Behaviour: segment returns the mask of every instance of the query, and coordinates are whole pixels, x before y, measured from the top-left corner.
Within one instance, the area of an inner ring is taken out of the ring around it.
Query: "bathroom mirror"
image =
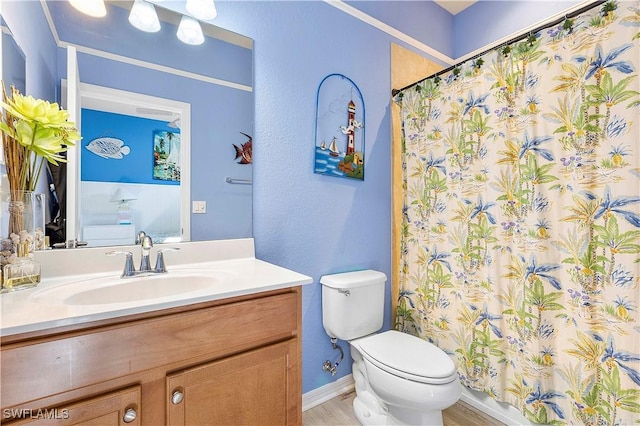
[[[175,134],[185,136],[176,125],[186,121],[191,123],[189,145],[191,153],[187,165],[180,172],[190,174],[189,199],[184,203],[180,214],[186,217],[191,231],[178,236],[182,240],[208,240],[252,237],[252,165],[242,161],[242,152],[250,153],[253,130],[253,44],[251,39],[206,23],[201,23],[206,39],[204,45],[192,46],[181,43],[174,34],[182,15],[155,4],[162,28],[158,33],[144,33],[129,24],[128,16],[132,1],[107,1],[107,17],[98,19],[86,16],[77,11],[66,1],[47,1],[41,2],[41,10],[57,43],[57,81],[67,80],[67,48],[72,47],[76,50],[80,92],[75,95],[80,100],[79,118],[88,112],[130,115],[89,101],[81,87],[99,87],[139,96],[161,99],[189,106],[188,120],[174,109],[164,107],[160,102],[136,108],[146,120],[156,120],[158,128],[135,140],[122,136],[122,128],[114,120],[96,134],[86,136],[77,149],[77,157],[89,155],[95,161],[91,169],[107,171],[120,167],[127,176],[106,179],[112,184],[109,190],[98,194],[93,193],[86,204],[95,210],[96,204],[103,204],[108,211],[95,211],[82,219],[79,204],[67,207],[77,209],[78,223],[76,235],[67,235],[67,239],[82,238],[83,225],[105,227],[102,231],[121,230],[116,190],[120,189],[134,198],[128,202],[134,217],[141,212],[153,212],[156,216],[147,221],[145,227],[153,227],[153,223],[165,219],[167,215],[158,211],[160,203],[154,202],[177,186],[175,166],[154,174],[154,161],[169,162],[170,149],[179,146],[173,140],[161,147],[157,133],[167,130],[169,139]],[[119,147],[102,147],[119,158],[105,158],[94,154],[100,141],[121,140],[124,144]],[[146,146],[145,162],[132,162],[134,146]],[[80,171],[74,183],[78,189],[77,199],[82,201],[85,184]],[[31,4],[31,11],[22,16],[33,15],[33,2],[13,2],[11,12],[16,16],[15,9]],[[39,60],[36,52],[26,51],[26,63]],[[134,171],[149,181],[142,184],[129,176]],[[144,192],[145,184],[157,190],[150,195]],[[60,85],[56,90],[63,101],[65,90]],[[79,120],[81,134],[88,125]],[[104,245],[118,244],[105,238]],[[131,185],[136,185],[135,191],[127,191]],[[174,234],[166,242],[176,241]],[[97,139],[92,148],[87,146]]]

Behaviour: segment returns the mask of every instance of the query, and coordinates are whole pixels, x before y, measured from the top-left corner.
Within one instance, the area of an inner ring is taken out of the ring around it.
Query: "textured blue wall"
[[[450,13],[432,1],[386,1],[382,0],[372,1],[355,0],[345,2],[352,6],[374,18],[375,18],[447,56],[454,58],[454,40],[451,36],[455,19]]]
[[[480,0],[455,16],[453,27],[454,58],[459,58],[478,49],[484,48],[488,45],[507,36],[519,35],[523,28],[545,22],[550,17],[585,1],[567,0],[557,1],[523,0],[515,1],[493,0]]]

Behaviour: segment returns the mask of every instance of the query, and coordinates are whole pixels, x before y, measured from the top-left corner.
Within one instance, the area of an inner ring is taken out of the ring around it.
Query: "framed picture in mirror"
[[[154,131],[153,142],[153,165],[153,178],[158,180],[175,181],[180,181],[180,134],[175,132],[163,131]]]

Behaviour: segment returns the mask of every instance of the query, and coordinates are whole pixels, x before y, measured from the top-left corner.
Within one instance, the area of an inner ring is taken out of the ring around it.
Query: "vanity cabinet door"
[[[141,390],[139,385],[101,395],[76,402],[69,405],[51,409],[31,410],[21,414],[28,419],[10,424],[23,425],[50,425],[54,424],[61,425],[104,426],[123,426],[130,425],[135,426],[140,425],[140,412]]]
[[[167,417],[169,425],[292,425],[298,422],[297,412],[299,392],[295,376],[288,373],[298,368],[295,358],[297,338],[286,342],[276,344],[175,373],[167,377]]]

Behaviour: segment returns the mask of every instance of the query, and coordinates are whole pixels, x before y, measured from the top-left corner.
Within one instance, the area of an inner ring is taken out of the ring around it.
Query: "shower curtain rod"
[[[392,96],[394,97],[399,93],[420,83],[426,80],[449,72],[456,68],[462,64],[482,56],[500,46],[506,46],[517,42],[526,38],[530,35],[551,27],[579,15],[611,0],[598,0],[594,2],[570,13],[566,14],[562,17],[544,24],[532,30],[515,37],[505,42],[497,44],[475,55],[438,72],[414,82],[400,89],[392,89]]]

